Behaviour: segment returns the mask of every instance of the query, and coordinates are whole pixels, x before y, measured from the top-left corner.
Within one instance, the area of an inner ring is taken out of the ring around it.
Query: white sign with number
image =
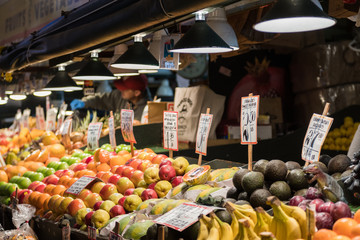
[[[206,156],[207,152],[207,143],[210,130],[213,116],[212,114],[201,114],[199,121],[197,133],[196,138],[196,147],[195,149],[196,153]]]
[[[113,148],[116,148],[116,144],[115,131],[114,121],[114,117],[109,117],[108,121],[109,131],[109,137],[110,143]]]
[[[135,136],[134,138],[133,128],[134,114],[133,110],[122,109],[121,112],[121,130],[123,138],[125,142],[134,143],[136,143]]]
[[[256,96],[241,97],[241,114],[240,119],[241,123],[240,124],[241,144],[257,144],[257,120],[259,105],[259,97],[258,95]]]
[[[57,108],[51,108],[47,111],[46,122],[46,131],[54,131],[57,129],[55,129],[57,110]]]
[[[302,151],[302,160],[307,161],[313,162],[314,161],[318,161],[320,156],[321,148],[327,135],[329,130],[331,127],[334,118],[324,116],[319,114],[313,114],[311,119],[304,139]]]
[[[29,119],[31,112],[31,110],[30,109],[26,109],[23,111],[22,120],[22,127],[30,129],[29,128]]]
[[[202,214],[206,215],[212,211],[214,209],[206,206],[198,205],[194,203],[184,203],[155,219],[154,221],[158,224],[164,225],[174,229],[181,232],[194,223],[198,221],[199,216]]]
[[[36,128],[41,130],[45,130],[46,128],[46,124],[44,114],[44,110],[43,108],[39,106],[40,107],[36,107]]]
[[[63,103],[60,107],[59,109],[59,113],[57,119],[58,117],[58,125],[57,125],[59,130],[63,123],[65,118],[65,113],[67,108],[67,104]]]
[[[77,195],[92,182],[96,179],[95,177],[85,176],[83,176],[71,185],[66,191],[66,193],[73,194],[73,195]]]
[[[67,134],[70,135],[72,127],[72,119],[70,118],[68,119],[66,119],[60,128],[60,132],[62,136]]]
[[[88,239],[91,240],[96,240],[97,236],[96,238],[97,235],[96,232],[96,228],[91,226],[88,226]]]
[[[166,149],[171,150],[178,151],[178,112],[170,111],[164,111],[163,114],[163,148]]]
[[[94,150],[99,147],[99,139],[101,134],[102,126],[103,125],[102,122],[97,122],[99,123],[90,123],[88,127],[87,145],[87,148],[90,150]]]

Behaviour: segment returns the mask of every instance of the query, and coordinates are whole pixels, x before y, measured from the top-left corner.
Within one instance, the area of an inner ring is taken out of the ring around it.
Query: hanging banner
[[[241,97],[241,114],[240,119],[241,123],[240,124],[241,144],[257,144],[257,120],[259,105],[259,95],[255,96]]]
[[[134,138],[133,128],[134,114],[133,110],[122,109],[121,112],[121,130],[123,138],[125,142],[134,143],[136,143],[135,136]]]
[[[196,139],[196,145],[195,152],[202,155],[206,156],[207,154],[207,142],[211,126],[213,115],[211,114],[201,114],[198,127]]]
[[[164,111],[163,114],[163,148],[169,150],[178,151],[178,112],[170,111]]]

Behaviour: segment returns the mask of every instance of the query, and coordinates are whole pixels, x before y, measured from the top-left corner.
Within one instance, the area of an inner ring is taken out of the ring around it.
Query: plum
[[[315,206],[316,212],[320,212],[320,211],[319,207],[325,202],[321,199],[318,198],[313,200],[308,204],[314,204]]]
[[[304,199],[305,201],[305,197],[301,196],[295,196],[291,198],[289,202],[289,205],[292,206],[298,206]]]
[[[306,193],[305,198],[308,199],[313,199],[322,198],[322,194],[320,190],[314,187],[309,187]]]
[[[298,206],[299,207],[305,211],[306,211],[307,204],[311,202],[311,200],[307,199],[306,199],[301,202],[300,203]]]
[[[335,204],[333,202],[329,201],[327,202],[326,202],[320,205],[318,213],[319,212],[326,212],[330,214],[331,214],[332,209],[333,209]]]
[[[325,228],[326,229],[332,229],[333,224],[334,222],[332,217],[329,213],[325,212],[320,212],[315,214],[317,215],[315,216],[316,220],[316,226],[318,230]]]
[[[335,221],[341,218],[351,218],[352,216],[352,214],[349,206],[345,203],[341,201],[339,201],[334,204],[334,208],[330,211],[332,212],[330,213],[333,218],[334,222]]]

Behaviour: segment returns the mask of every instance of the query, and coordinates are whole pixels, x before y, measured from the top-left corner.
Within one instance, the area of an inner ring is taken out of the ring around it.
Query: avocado
[[[246,204],[250,205],[250,203],[248,201],[244,200],[239,200],[234,203],[237,205],[246,205]]]
[[[248,201],[249,199],[249,194],[248,196],[247,192],[244,191],[239,194],[237,199],[240,200],[244,200]]]
[[[231,214],[228,211],[224,210],[217,210],[215,213],[216,215],[221,221],[226,222],[229,224],[231,224],[232,220]]]
[[[306,194],[308,189],[306,188],[307,189],[302,189],[295,192],[294,195],[295,196],[301,196],[305,197]]]
[[[236,201],[236,199],[232,198],[226,198],[222,201],[226,202],[230,202],[235,203]]]
[[[309,185],[306,177],[305,174],[302,169],[292,169],[288,174],[286,178],[289,185],[290,185],[291,189],[296,191],[297,190],[303,189],[308,187]]]
[[[231,187],[228,191],[226,197],[228,198],[232,198],[237,199],[238,195],[239,195],[240,191],[238,191],[236,187]]]
[[[183,236],[183,239],[192,240],[197,240],[197,238],[200,226],[200,222],[198,220],[197,222],[193,224],[189,227],[184,230],[181,235]]]
[[[270,206],[266,204],[267,198],[272,195],[271,194],[268,190],[264,189],[257,189],[252,193],[250,197],[250,201],[251,205],[253,208],[260,207],[264,208],[265,210],[270,209]]]
[[[255,163],[253,167],[253,171],[260,172],[263,174],[265,173],[265,169],[267,164],[269,161],[264,159],[260,159],[262,160],[259,160]]]
[[[313,162],[315,163],[311,163],[317,165],[321,170],[322,171],[325,173],[328,173],[328,169],[326,165],[324,163],[320,162]]]
[[[337,172],[341,173],[345,171],[350,166],[351,162],[350,158],[348,157],[344,154],[339,154],[334,157],[329,161],[328,168],[329,174],[333,174]]]
[[[341,174],[340,178],[344,178],[345,177],[350,176],[353,171],[351,170],[347,170],[345,171]]]
[[[283,161],[279,160],[271,160],[267,165],[265,171],[265,179],[271,181],[280,181],[284,180],[287,174],[287,170],[288,172],[286,165]]]
[[[299,163],[294,161],[287,161],[285,164],[288,170],[290,171],[294,169],[301,169],[301,167]]]
[[[241,169],[243,168],[240,169],[234,174],[233,179],[233,184],[239,191],[243,191],[242,185],[241,184],[243,176],[247,173],[250,172],[248,169]]]
[[[291,189],[289,185],[284,181],[277,181],[273,183],[269,189],[270,193],[275,196],[279,198],[281,201],[285,201],[289,199],[291,196]]]
[[[253,172],[249,172],[244,175],[242,181],[242,186],[245,191],[250,194],[257,189],[263,188],[264,184],[264,176],[261,172],[257,172],[251,171]]]
[[[324,155],[320,155],[319,160],[319,162],[321,162],[325,164],[327,167],[328,165],[328,164],[331,159],[331,157],[329,155],[323,154]]]

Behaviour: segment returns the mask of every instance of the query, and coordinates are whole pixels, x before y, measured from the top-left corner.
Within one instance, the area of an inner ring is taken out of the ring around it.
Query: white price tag
[[[22,127],[30,129],[29,128],[29,118],[31,111],[30,109],[26,109],[23,111],[22,120]]]
[[[87,176],[83,176],[71,185],[66,191],[66,193],[73,194],[73,195],[77,195],[85,188],[96,179],[95,177]]]
[[[59,113],[57,117],[58,121],[58,124],[57,125],[59,130],[63,123],[65,118],[65,113],[67,108],[67,104],[63,103],[60,107],[59,109]]]
[[[83,89],[84,93],[85,96],[94,95],[95,93],[95,92],[94,88],[85,88]]]
[[[60,129],[60,132],[62,136],[66,135],[66,134],[70,135],[72,127],[72,119],[70,118],[68,119],[66,119],[62,125]]]
[[[43,108],[39,106],[40,107],[36,107],[36,128],[41,130],[45,130],[46,128],[46,126],[44,114],[44,110]]]
[[[112,231],[110,231],[109,238],[109,240],[123,240],[124,238],[120,235]]]
[[[201,114],[198,127],[196,139],[196,147],[195,149],[196,153],[206,156],[207,152],[207,144],[208,136],[210,131],[213,115],[211,114]]]
[[[116,144],[115,131],[114,121],[114,117],[109,117],[108,121],[109,129],[109,137],[110,143],[113,148],[116,148]]]
[[[314,161],[318,161],[320,156],[321,148],[327,135],[329,130],[331,127],[333,120],[333,118],[317,114],[313,114],[308,127],[303,143],[302,154],[302,160],[307,161],[313,162]]]
[[[184,203],[155,219],[154,221],[158,224],[164,225],[174,229],[181,232],[182,231],[196,222],[201,214],[207,215],[209,213],[214,210],[212,208],[205,206],[199,205],[192,203]]]
[[[134,114],[133,110],[122,109],[121,112],[121,130],[124,141],[127,142],[132,143],[136,143],[136,141],[133,132],[133,128]]]
[[[47,111],[46,122],[46,131],[54,131],[56,130],[55,127],[56,122],[57,108],[52,108]]]
[[[241,120],[240,126],[241,144],[257,144],[257,120],[259,105],[259,95],[255,96],[241,97],[241,111],[240,122]]]
[[[70,227],[68,224],[66,227],[65,225],[62,229],[62,240],[70,240],[70,236],[71,232]]]
[[[97,236],[96,232],[96,228],[91,226],[88,226],[88,239],[91,240],[96,240],[96,234]]]
[[[99,147],[99,139],[101,134],[102,126],[102,122],[97,122],[99,123],[90,123],[88,127],[87,145],[88,149],[90,150],[94,150]]]
[[[163,114],[163,145],[164,149],[178,151],[178,112],[168,111],[164,111]]]

